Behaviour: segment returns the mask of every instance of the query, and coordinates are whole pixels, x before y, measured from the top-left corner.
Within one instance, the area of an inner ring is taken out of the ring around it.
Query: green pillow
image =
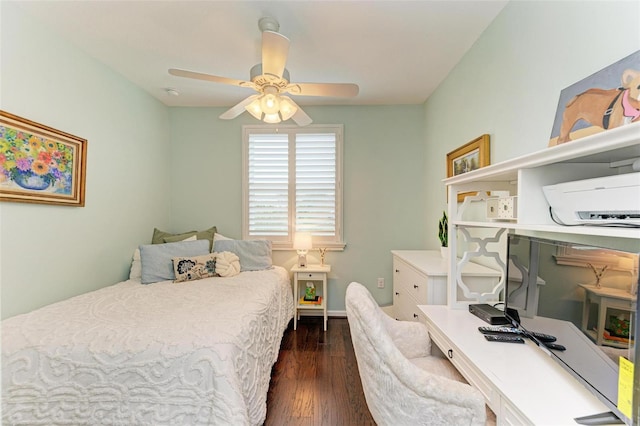
[[[211,251],[213,244],[213,240],[214,236],[217,231],[216,225],[206,230],[200,231],[190,231],[178,234],[174,234],[162,231],[155,228],[153,233],[152,244],[159,244],[177,242],[182,241],[194,235],[195,235],[198,240],[209,240],[210,250]]]
[[[183,241],[191,237],[196,237],[195,240],[196,239],[205,239],[203,238],[197,238],[197,236],[196,236],[197,232],[195,231],[191,231],[186,233],[173,235],[170,234],[162,238],[162,242],[165,243],[170,243]]]
[[[165,243],[164,238],[167,237],[171,237],[179,235],[181,236],[184,235],[184,238],[180,239],[181,240],[185,239],[193,235],[195,235],[196,231],[190,231],[183,234],[174,234],[159,230],[160,229],[154,228],[154,230],[151,244],[161,244]]]

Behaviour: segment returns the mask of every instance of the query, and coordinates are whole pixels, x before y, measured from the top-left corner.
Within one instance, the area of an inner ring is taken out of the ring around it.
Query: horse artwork
[[[602,70],[562,90],[550,139],[549,146],[553,146],[628,124],[640,121],[640,50]]]

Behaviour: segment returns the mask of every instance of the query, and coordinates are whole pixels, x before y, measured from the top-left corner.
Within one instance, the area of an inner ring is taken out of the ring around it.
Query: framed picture
[[[490,164],[490,136],[485,134],[452,151],[447,154],[447,177],[455,176],[475,170]],[[458,193],[458,202],[463,201],[466,196],[475,195],[475,193]]]
[[[635,122],[640,122],[640,50],[579,81],[561,91],[548,146],[554,146]]]
[[[5,201],[73,206],[84,207],[85,197],[86,162],[87,140],[78,137],[0,110],[0,201]]]

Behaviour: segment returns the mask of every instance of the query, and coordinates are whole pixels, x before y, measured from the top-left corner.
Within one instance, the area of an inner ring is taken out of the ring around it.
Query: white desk
[[[488,405],[496,413],[498,425],[512,424],[559,425],[567,424],[576,425],[574,418],[611,411],[558,364],[530,341],[523,344],[488,342],[476,328],[487,324],[465,310],[452,309],[446,306],[428,305],[419,305],[427,318],[427,322],[432,340],[469,382],[483,393]]]

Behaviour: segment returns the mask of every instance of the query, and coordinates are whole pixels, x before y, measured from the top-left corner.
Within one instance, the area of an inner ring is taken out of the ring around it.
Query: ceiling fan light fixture
[[[266,114],[277,114],[280,109],[280,98],[278,94],[277,88],[270,86],[264,88],[264,94],[260,100],[260,104],[262,111]]]
[[[288,97],[282,96],[280,100],[280,114],[283,121],[289,120],[297,111],[298,109],[292,101]]]
[[[260,103],[261,98],[256,98],[248,105],[245,108],[252,116],[258,120],[262,120],[262,114],[261,101]]]
[[[276,124],[282,121],[278,113],[276,112],[277,113],[269,114],[265,114],[263,121],[266,123],[272,124]]]

